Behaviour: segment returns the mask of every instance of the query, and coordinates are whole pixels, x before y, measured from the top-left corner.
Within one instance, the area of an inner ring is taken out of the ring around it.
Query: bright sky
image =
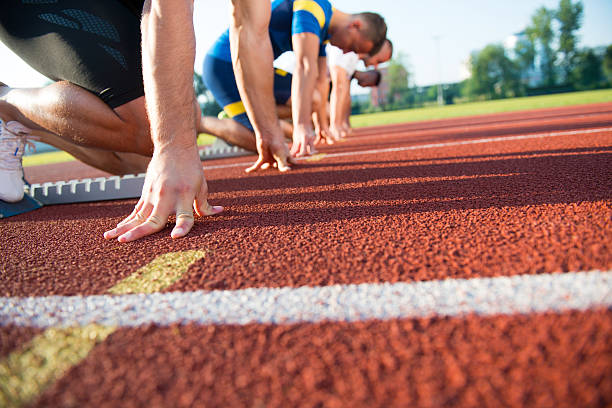
[[[375,11],[385,16],[389,29],[389,38],[393,41],[396,52],[400,51],[407,56],[406,61],[414,75],[413,82],[420,86],[437,83],[440,77],[443,82],[454,82],[464,79],[466,75],[465,63],[472,51],[481,49],[489,43],[502,43],[511,35],[524,29],[536,9],[542,5],[551,8],[557,8],[558,0],[524,0],[502,1],[480,0],[431,0],[424,2],[401,0],[331,0],[335,7],[346,12]],[[217,37],[229,25],[228,1],[197,0],[195,4],[196,10],[194,20],[196,24],[197,50],[195,70],[201,72],[202,61],[207,50]],[[579,32],[581,46],[595,46],[612,44],[612,0],[583,0],[585,10],[582,28]],[[40,86],[46,82],[45,78],[28,67],[0,43],[0,80],[12,86]],[[435,36],[440,36],[440,69],[438,70]]]

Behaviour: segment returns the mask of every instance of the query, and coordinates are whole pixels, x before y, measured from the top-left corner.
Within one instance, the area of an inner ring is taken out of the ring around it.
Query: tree
[[[193,80],[194,90],[197,99],[200,105],[203,115],[210,116],[216,116],[222,109],[214,99],[209,97],[208,90],[203,81],[203,77],[196,72],[194,72]]]
[[[612,44],[607,47],[604,55],[603,68],[606,75],[608,79],[609,84],[612,86]]]
[[[409,89],[409,82],[410,74],[403,61],[406,59],[405,55],[401,52],[389,62],[388,71],[389,94],[388,101],[391,104],[402,99],[402,97]]]
[[[511,96],[515,96],[521,93],[519,77],[519,71],[516,65],[506,54],[505,48],[501,45],[497,44],[489,44],[481,51],[472,54],[470,61],[471,73],[471,77],[469,85],[469,91],[472,96],[477,96],[481,95],[491,99],[497,99]]]
[[[539,67],[543,76],[543,85],[548,86],[554,86],[556,82],[555,73],[555,69],[556,55],[552,47],[552,44],[555,38],[554,32],[552,27],[552,23],[555,13],[547,8],[542,6],[535,13],[532,17],[530,24],[525,31],[531,42],[536,44],[539,58]]]
[[[573,72],[576,87],[581,90],[586,90],[595,89],[603,85],[604,79],[603,68],[603,60],[595,53],[593,49],[588,48],[576,54],[576,65]]]
[[[523,32],[516,35],[519,37],[514,50],[516,62],[517,67],[520,71],[526,77],[528,72],[531,71],[535,64],[536,49],[535,44],[529,36]]]
[[[578,0],[575,4],[570,0],[561,0],[557,11],[555,17],[559,23],[559,53],[561,58],[560,65],[563,71],[564,77],[564,81],[568,83],[572,82],[571,74],[575,67],[575,61],[577,53],[577,37],[575,33],[582,26],[583,8],[582,2]]]

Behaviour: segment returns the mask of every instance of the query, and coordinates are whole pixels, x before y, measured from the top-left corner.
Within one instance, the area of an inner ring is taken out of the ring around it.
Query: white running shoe
[[[7,202],[18,202],[23,198],[24,192],[24,185],[22,159],[26,145],[33,146],[28,140],[30,130],[18,122],[14,121],[6,123],[0,117],[0,200]]]

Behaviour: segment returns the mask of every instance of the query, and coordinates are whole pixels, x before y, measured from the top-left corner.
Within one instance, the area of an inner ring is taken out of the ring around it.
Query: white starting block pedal
[[[227,143],[221,139],[216,139],[214,143],[209,147],[200,150],[199,154],[201,160],[209,160],[221,158],[238,157],[250,155],[254,155],[255,153],[239,147],[231,145]]]
[[[44,205],[99,201],[123,199],[136,198],[140,198],[144,183],[145,173],[136,175],[132,175],[105,177],[90,179],[51,182],[40,184],[34,184],[25,187],[25,194],[30,196]]]

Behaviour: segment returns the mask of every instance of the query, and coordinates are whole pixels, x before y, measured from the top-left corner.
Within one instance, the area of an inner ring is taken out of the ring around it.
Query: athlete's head
[[[376,54],[383,44],[386,37],[387,27],[385,21],[379,14],[367,12],[362,13],[346,15],[346,18],[338,28],[333,31],[330,38],[331,43],[346,52],[354,51],[358,54],[367,54],[372,55]]]
[[[379,51],[374,55],[362,55],[360,56],[366,66],[372,66],[376,67],[380,64],[390,60],[392,58],[393,50],[393,46],[392,42],[388,39],[386,39],[383,44]]]
[[[374,70],[362,71],[355,71],[354,76],[357,80],[359,85],[363,87],[373,87],[378,86],[381,80],[381,72],[375,69]]]

